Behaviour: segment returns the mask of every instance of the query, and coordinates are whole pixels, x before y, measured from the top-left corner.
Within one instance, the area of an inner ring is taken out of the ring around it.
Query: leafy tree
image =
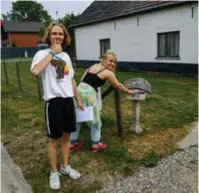
[[[19,1],[12,2],[12,10],[11,12],[6,14],[2,14],[3,20],[8,21],[6,20],[22,21],[20,20],[31,21],[37,21],[42,22],[44,23],[44,27],[40,29],[40,33],[39,33],[41,37],[44,35],[44,32],[47,25],[51,22],[52,22],[52,18],[44,8],[43,5],[35,1],[21,1],[17,0]]]
[[[74,34],[75,36],[74,31],[74,29],[68,26],[72,25],[79,16],[79,13],[78,15],[74,15],[73,11],[71,14],[67,14],[62,18],[58,19],[58,23],[62,23],[68,30],[69,33],[71,37],[71,45],[70,49],[71,55],[75,56],[74,55],[75,45],[75,41]]]
[[[3,21],[8,21],[10,17],[10,13],[7,12],[6,14],[2,14]]]
[[[45,32],[45,28],[47,27],[44,27],[40,28],[39,34],[41,38],[42,37],[43,37]]]
[[[3,15],[3,17],[11,20],[18,21],[24,20],[29,21],[38,21],[46,23],[48,23],[53,20],[46,10],[45,11],[43,5],[35,1],[21,1],[17,0],[19,1],[12,2],[12,9],[11,13],[7,13],[7,15]]]

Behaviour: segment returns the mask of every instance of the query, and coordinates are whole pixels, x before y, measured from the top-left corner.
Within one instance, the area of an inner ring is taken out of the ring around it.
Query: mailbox
[[[142,130],[140,126],[140,101],[144,101],[149,94],[151,94],[151,84],[146,80],[142,78],[131,78],[133,79],[126,80],[124,83],[125,86],[129,89],[136,89],[137,91],[137,92],[131,95],[128,95],[127,98],[128,99],[133,101],[133,106],[132,111],[133,109],[132,125],[129,129],[137,134],[139,134],[143,131]]]

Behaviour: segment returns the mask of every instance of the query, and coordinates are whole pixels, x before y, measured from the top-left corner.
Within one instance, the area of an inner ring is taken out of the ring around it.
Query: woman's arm
[[[130,90],[123,85],[123,84],[118,81],[115,75],[115,74],[110,71],[109,72],[108,70],[106,79],[112,84],[114,88],[122,91],[127,94],[132,94],[136,92],[132,90]]]

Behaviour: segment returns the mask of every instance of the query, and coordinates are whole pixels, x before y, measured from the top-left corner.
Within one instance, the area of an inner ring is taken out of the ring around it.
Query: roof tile
[[[86,25],[112,19],[116,19],[117,18],[135,14],[142,12],[151,11],[157,9],[164,8],[170,6],[174,6],[189,2],[191,1],[100,1],[96,0],[80,15],[76,21],[71,27],[74,27]]]
[[[44,24],[40,22],[20,21],[3,21],[3,27],[6,32],[39,32],[40,30],[44,25]]]

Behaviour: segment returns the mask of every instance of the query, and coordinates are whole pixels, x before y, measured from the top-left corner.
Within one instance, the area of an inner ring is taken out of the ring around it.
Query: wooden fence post
[[[114,89],[115,88],[111,85],[112,86],[109,86],[107,90],[104,91],[102,95],[102,99],[103,99],[108,95],[114,90],[114,98],[116,113],[117,127],[118,131],[118,135],[122,140],[123,138],[123,131],[122,120],[122,116],[120,102],[120,95],[118,90]]]
[[[104,91],[102,95],[102,99],[103,99],[114,90],[114,88],[111,84],[111,86],[109,86],[107,90]]]
[[[36,76],[38,89],[38,93],[39,101],[43,100],[42,99],[41,92],[40,80],[40,77],[38,76]]]
[[[122,119],[122,115],[120,103],[120,95],[119,91],[115,89],[114,92],[115,103],[116,113],[117,125],[118,131],[118,135],[122,140],[123,138],[123,132]]]
[[[19,63],[20,62],[16,61],[16,69],[18,81],[19,90],[21,91],[22,90],[21,83],[20,74],[19,67]]]
[[[4,59],[3,62],[3,63],[5,75],[6,82],[5,80],[6,84],[9,84],[9,81],[7,71],[7,67]]]

